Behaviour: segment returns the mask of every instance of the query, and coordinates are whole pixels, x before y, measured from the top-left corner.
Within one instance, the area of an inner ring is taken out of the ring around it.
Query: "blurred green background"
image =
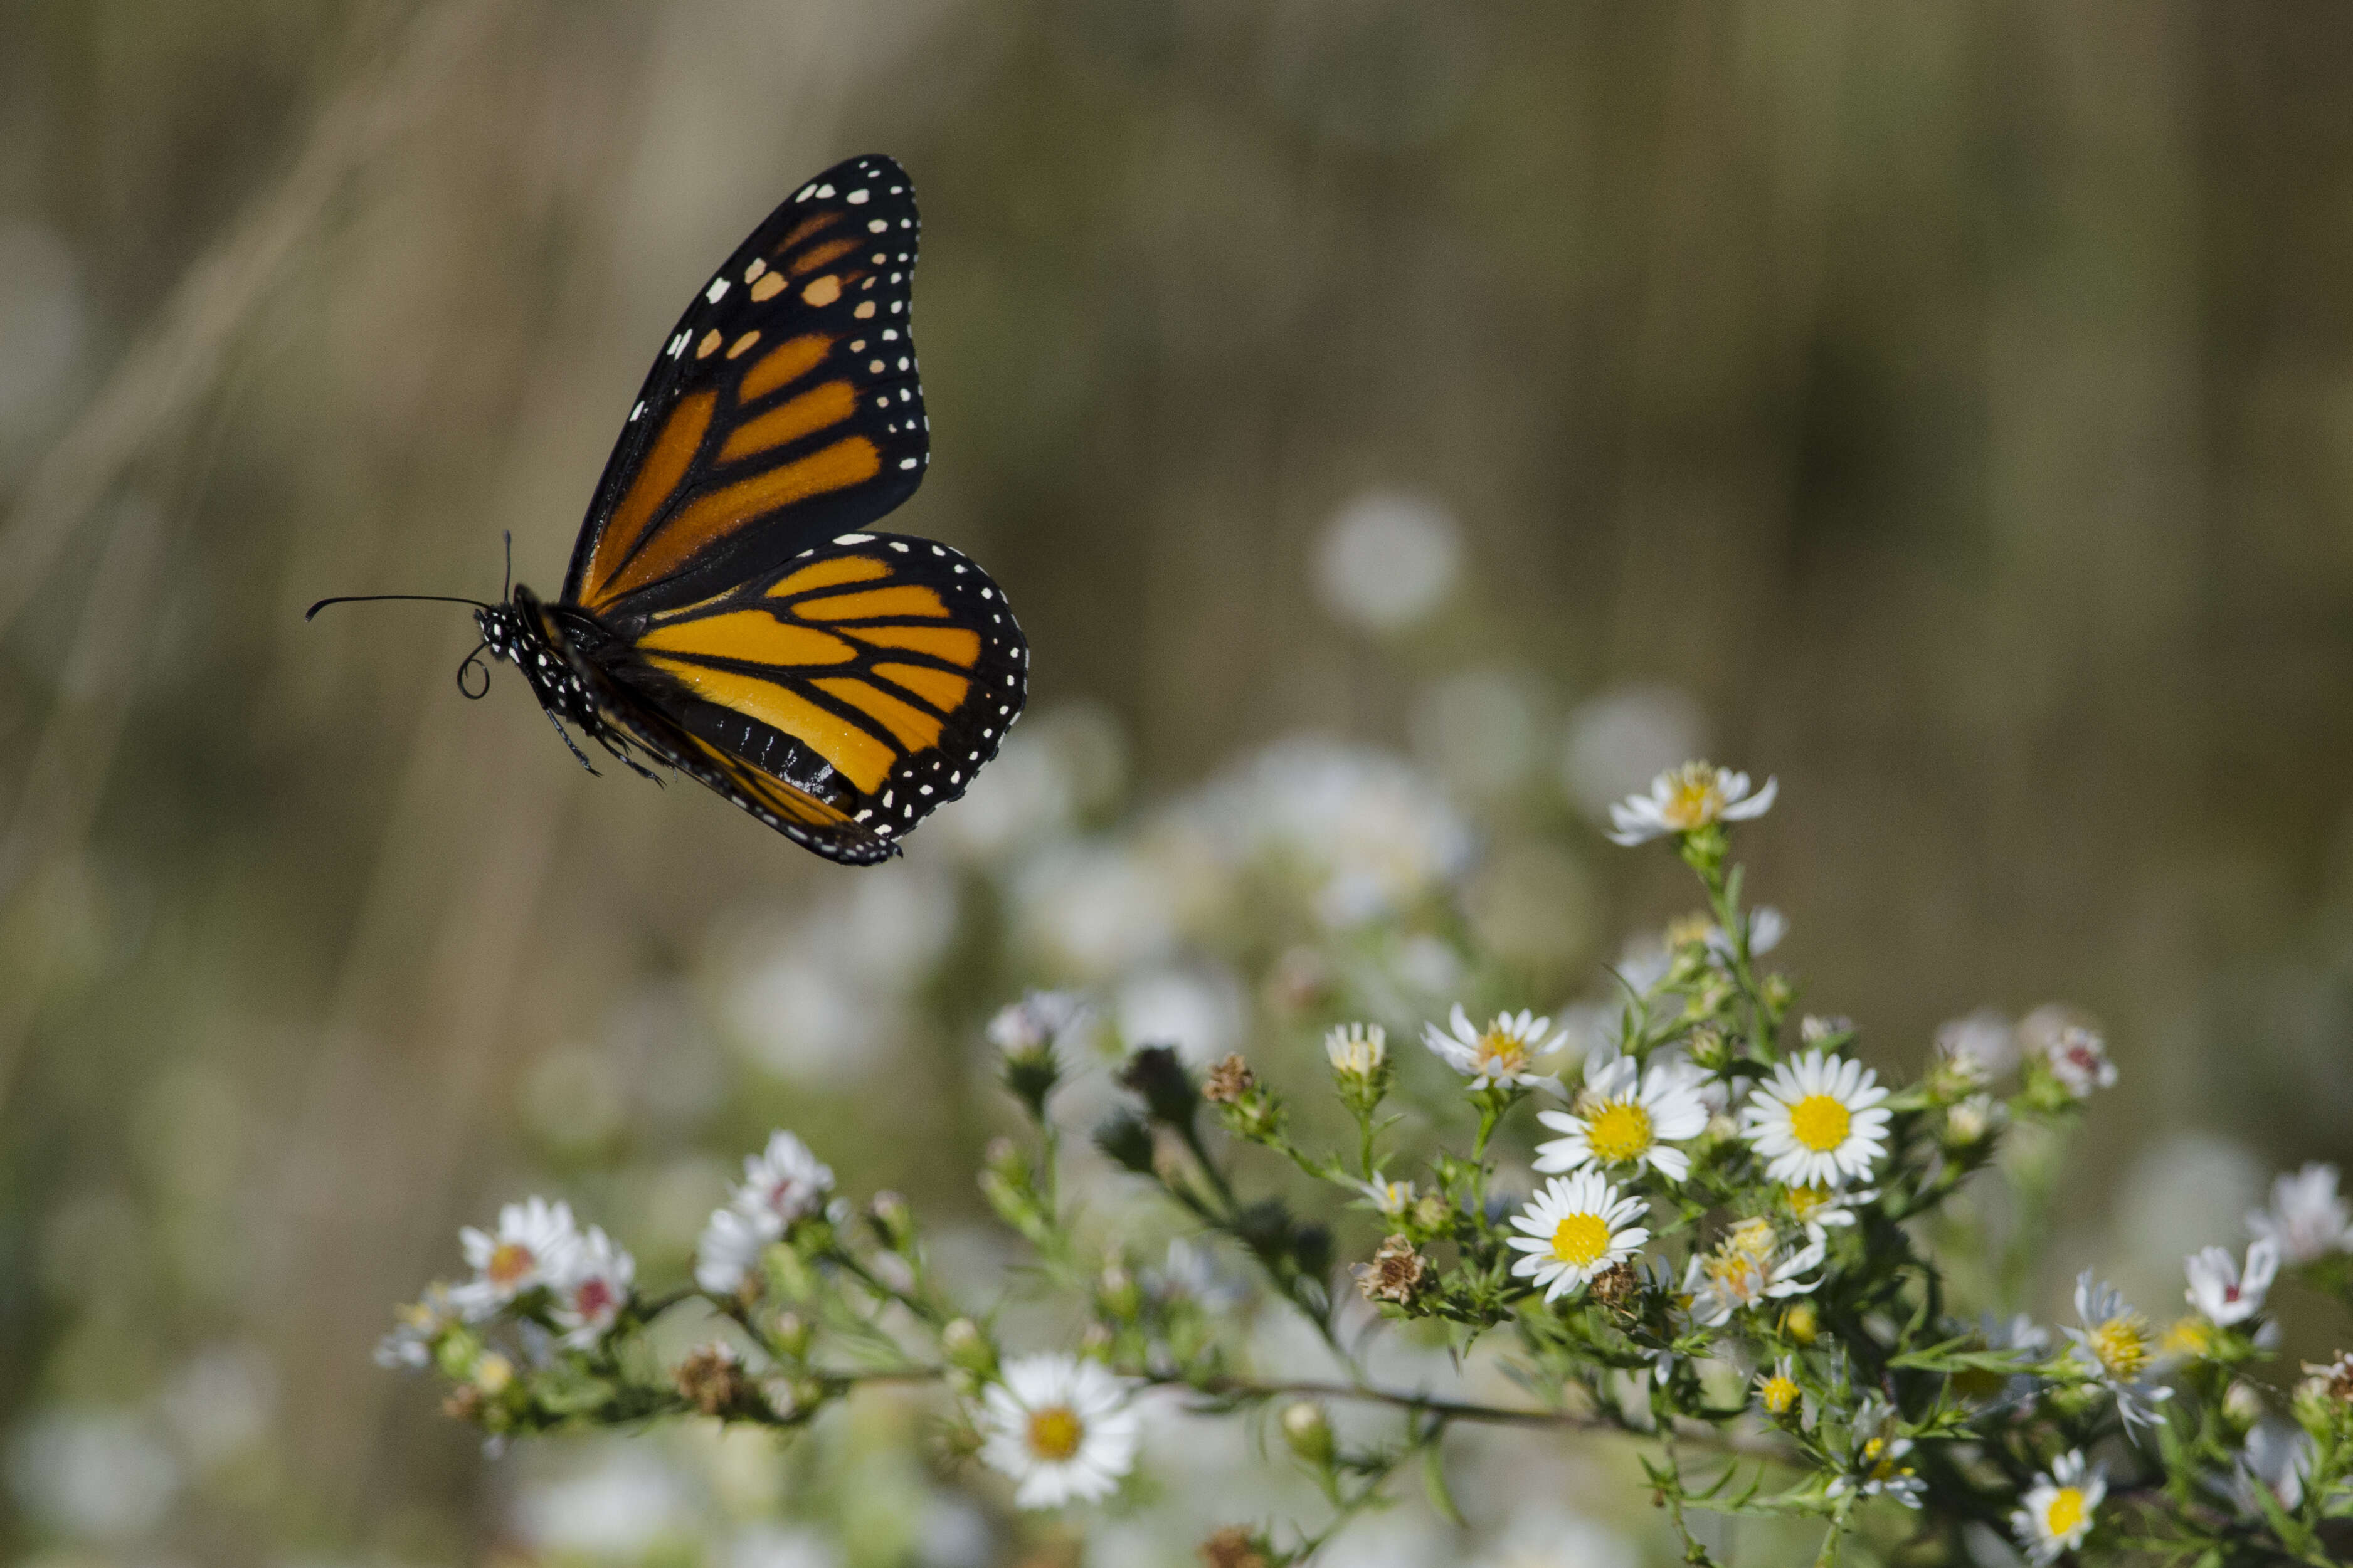
[[[1212,1048],[1284,1049],[1283,990],[1373,904],[1441,887],[1540,1009],[1594,993],[1600,963],[1689,902],[1668,858],[1612,852],[1592,826],[1601,803],[1691,749],[1781,780],[1783,804],[1743,841],[1814,1006],[1855,1016],[1882,1067],[1914,1071],[1941,1019],[2065,996],[2105,1020],[2125,1080],[2095,1108],[2050,1279],[2099,1258],[2167,1315],[2182,1249],[2228,1235],[2274,1167],[2353,1153],[2353,10],[2336,3],[1457,5],[1450,0],[0,0],[0,1421],[9,1554],[57,1564],[424,1564],[576,1556],[789,1568],[842,1561],[1067,1560],[930,1479],[887,1439],[843,1436],[824,1460],[922,1529],[780,1522],[818,1483],[733,1442],[486,1459],[421,1388],[369,1364],[390,1303],[457,1265],[452,1226],[527,1190],[567,1191],[660,1272],[677,1268],[735,1157],[774,1122],[799,1125],[855,1190],[898,1185],[987,1249],[968,1172],[992,1130],[977,1025],[1022,982],[1086,984],[1124,1024]],[[867,150],[909,166],[927,224],[917,302],[935,460],[902,525],[968,549],[1004,584],[1035,646],[1033,708],[1002,761],[882,872],[822,866],[698,791],[582,776],[506,671],[479,705],[449,689],[473,628],[430,605],[300,614],[327,593],[493,591],[509,528],[520,579],[552,592],[606,449],[663,331],[715,260],[807,173]],[[1230,937],[1251,817],[1337,802],[1358,826],[1292,931]],[[1526,1473],[1569,1516],[1482,1547],[1515,1561],[1633,1563],[1647,1512],[1575,1457]],[[1183,1562],[1187,1538],[1124,1523],[1087,1549],[1103,1563]],[[1397,1026],[1443,1008],[1446,953],[1412,949]],[[1335,1561],[1442,1561],[1455,1549],[1399,1524]]]

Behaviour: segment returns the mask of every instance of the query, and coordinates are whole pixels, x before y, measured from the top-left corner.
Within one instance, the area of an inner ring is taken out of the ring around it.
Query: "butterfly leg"
[[[654,783],[659,786],[665,783],[661,777],[638,762],[628,751],[626,740],[618,739],[600,726],[595,736],[611,755],[638,775]]]
[[[572,753],[592,775],[601,776],[586,756],[577,745],[559,718],[552,710],[547,712],[551,723]]]

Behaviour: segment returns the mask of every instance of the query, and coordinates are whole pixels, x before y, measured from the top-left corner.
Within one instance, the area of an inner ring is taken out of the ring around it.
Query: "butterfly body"
[[[549,603],[522,587],[476,612],[487,652],[517,668],[575,755],[588,765],[573,728],[640,773],[639,755],[688,774],[810,849],[848,864],[882,860],[930,810],[958,796],[993,754],[1026,700],[1029,649],[1001,589],[969,558],[936,541],[870,530],[915,491],[928,463],[928,432],[907,318],[918,228],[910,181],[890,158],[848,160],[807,184],[756,228],[700,294],[668,339],[631,411],[587,512],[560,596]]]

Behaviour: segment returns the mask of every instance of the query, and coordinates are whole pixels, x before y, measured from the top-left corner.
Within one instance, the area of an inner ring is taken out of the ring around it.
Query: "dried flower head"
[[[712,1342],[695,1348],[678,1364],[673,1378],[681,1396],[704,1415],[723,1417],[742,1410],[751,1402],[754,1393],[735,1352],[724,1343]]]
[[[1355,1266],[1352,1271],[1361,1291],[1368,1300],[1389,1301],[1402,1306],[1411,1304],[1427,1281],[1428,1263],[1404,1236],[1393,1235],[1385,1239],[1370,1262]]]
[[[1240,1054],[1229,1054],[1212,1068],[1207,1077],[1202,1091],[1205,1099],[1213,1104],[1229,1105],[1237,1103],[1257,1087],[1257,1079],[1246,1061]]]
[[[1205,1540],[1199,1547],[1199,1555],[1208,1568],[1267,1568],[1270,1562],[1264,1542],[1258,1533],[1244,1526],[1234,1525],[1221,1528]]]

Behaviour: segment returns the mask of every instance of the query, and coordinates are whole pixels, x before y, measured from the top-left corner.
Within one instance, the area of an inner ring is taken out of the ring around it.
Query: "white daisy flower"
[[[779,1234],[798,1220],[822,1212],[834,1185],[834,1174],[795,1134],[782,1130],[774,1131],[763,1153],[744,1160],[744,1180],[732,1196],[733,1206],[748,1215],[773,1217]]]
[[[1530,1087],[1550,1080],[1535,1068],[1536,1058],[1556,1053],[1567,1039],[1566,1031],[1553,1031],[1551,1019],[1524,1010],[1518,1014],[1498,1013],[1483,1032],[1475,1028],[1459,1003],[1451,1012],[1451,1035],[1432,1024],[1424,1026],[1424,1044],[1451,1068],[1470,1080],[1466,1087],[1473,1091],[1504,1084]]]
[[[2237,1324],[2258,1313],[2277,1271],[2279,1258],[2277,1244],[2261,1238],[2248,1247],[2243,1271],[2227,1250],[2211,1246],[2184,1259],[2188,1283],[2186,1300],[2218,1327]]]
[[[1139,1439],[1139,1419],[1129,1403],[1129,1386],[1099,1363],[1062,1352],[1048,1352],[1009,1360],[984,1395],[982,1460],[1017,1481],[1016,1503],[1025,1509],[1057,1508],[1074,1500],[1094,1500],[1110,1495],[1134,1464]]]
[[[2045,1568],[2061,1555],[2082,1545],[2106,1490],[2105,1466],[2087,1467],[2081,1450],[2073,1450],[2059,1458],[2025,1495],[2022,1507],[2011,1514],[2013,1534],[2037,1568]]]
[[[1513,1264],[1513,1276],[1530,1279],[1550,1303],[1563,1294],[1583,1288],[1596,1275],[1635,1255],[1651,1236],[1646,1226],[1632,1223],[1645,1214],[1646,1205],[1638,1197],[1625,1196],[1596,1171],[1548,1180],[1511,1223],[1525,1235],[1507,1238],[1510,1247],[1528,1254]]]
[[[2297,1173],[2275,1177],[2269,1208],[2248,1213],[2248,1226],[2258,1237],[2274,1242],[2284,1261],[2291,1265],[2303,1265],[2332,1253],[2353,1250],[2353,1215],[2338,1193],[2339,1173],[2334,1165],[2316,1162],[2306,1163]]]
[[[450,1297],[470,1319],[487,1318],[527,1292],[561,1279],[580,1241],[569,1204],[533,1196],[524,1203],[503,1205],[494,1233],[470,1226],[460,1230],[460,1240],[467,1264],[477,1271],[477,1278],[451,1290]]]
[[[379,1342],[373,1355],[377,1365],[389,1369],[420,1370],[430,1364],[442,1335],[464,1319],[459,1302],[453,1300],[450,1288],[438,1281],[427,1287],[419,1301],[396,1308],[396,1328]]]
[[[1926,1489],[1915,1468],[1904,1462],[1915,1447],[1913,1440],[1894,1434],[1894,1411],[1884,1401],[1874,1395],[1865,1397],[1858,1407],[1852,1424],[1853,1447],[1849,1456],[1850,1473],[1832,1481],[1827,1494],[1834,1498],[1852,1491],[1862,1497],[1887,1496],[1914,1510],[1920,1509]]]
[[[695,1258],[695,1278],[699,1289],[716,1296],[733,1296],[740,1292],[748,1279],[756,1279],[761,1252],[781,1237],[781,1229],[731,1206],[714,1210],[698,1241]]]
[[[1647,1164],[1678,1184],[1688,1175],[1691,1162],[1683,1152],[1667,1146],[1670,1142],[1693,1138],[1704,1131],[1710,1115],[1697,1090],[1693,1070],[1681,1061],[1656,1061],[1646,1071],[1613,1046],[1603,1046],[1586,1058],[1585,1087],[1571,1111],[1540,1111],[1539,1121],[1565,1136],[1538,1145],[1534,1167],[1540,1173],[1574,1171],[1589,1165]]]
[[[1788,934],[1789,921],[1782,911],[1772,906],[1760,906],[1751,910],[1746,917],[1748,949],[1751,957],[1762,957],[1777,948]],[[1705,946],[1719,957],[1729,960],[1734,951],[1729,933],[1722,927],[1710,922],[1705,931],[1704,940]]]
[[[2117,1069],[2106,1055],[2104,1039],[2097,1032],[2082,1025],[2070,1023],[2055,1030],[2044,1044],[2043,1055],[2052,1075],[2074,1100],[2085,1100],[2097,1090],[2112,1087],[2117,1080]]]
[[[1767,1177],[1792,1186],[1838,1186],[1852,1179],[1865,1178],[1886,1152],[1885,1133],[1891,1113],[1882,1107],[1889,1093],[1878,1086],[1875,1072],[1851,1059],[1810,1050],[1801,1059],[1778,1065],[1772,1079],[1757,1086],[1742,1112],[1745,1136],[1767,1162]]]
[[[1822,1263],[1826,1247],[1817,1239],[1794,1251],[1780,1246],[1770,1221],[1753,1217],[1738,1223],[1715,1249],[1691,1257],[1683,1284],[1694,1320],[1703,1326],[1716,1327],[1728,1321],[1736,1311],[1758,1307],[1767,1301],[1810,1293],[1820,1281],[1804,1277]]]
[[[614,1323],[631,1298],[635,1264],[631,1255],[610,1239],[601,1227],[591,1226],[580,1242],[563,1278],[552,1282],[555,1301],[553,1316],[556,1326],[563,1331],[562,1342],[573,1349],[586,1349],[596,1344]]]
[[[1784,1195],[1793,1216],[1804,1226],[1810,1240],[1824,1244],[1829,1229],[1850,1227],[1857,1224],[1856,1209],[1876,1200],[1880,1193],[1877,1188],[1846,1189],[1818,1184],[1787,1187]]]
[[[1748,820],[1761,816],[1770,807],[1778,790],[1778,781],[1769,778],[1761,791],[1751,795],[1749,775],[1694,760],[1662,773],[1652,780],[1648,795],[1634,795],[1611,805],[1612,842],[1630,847],[1666,835],[1692,832],[1720,821]]]
[[[1324,1044],[1328,1062],[1335,1076],[1368,1080],[1382,1071],[1386,1064],[1386,1030],[1377,1024],[1353,1023],[1334,1027],[1326,1034]]]
[[[1800,1408],[1804,1394],[1794,1376],[1794,1357],[1784,1355],[1768,1370],[1758,1373],[1753,1380],[1760,1407],[1770,1416],[1778,1418],[1787,1417]]]
[[[2076,1347],[2077,1359],[2116,1397],[2118,1410],[2128,1429],[2155,1421],[2155,1406],[2171,1396],[2172,1390],[2157,1384],[2150,1375],[2155,1350],[2147,1319],[2129,1307],[2114,1286],[2095,1281],[2094,1271],[2086,1269],[2079,1277],[2073,1300],[2084,1328],[2064,1330]]]
[[[2234,1462],[2232,1490],[2250,1513],[2263,1512],[2255,1488],[2267,1489],[2282,1508],[2293,1511],[2299,1508],[2318,1451],[2312,1436],[2294,1424],[2266,1416],[2249,1430],[2242,1453]]]
[[[1418,1196],[1416,1186],[1411,1181],[1398,1181],[1377,1178],[1353,1184],[1362,1192],[1373,1209],[1387,1218],[1397,1219],[1412,1209]]]

